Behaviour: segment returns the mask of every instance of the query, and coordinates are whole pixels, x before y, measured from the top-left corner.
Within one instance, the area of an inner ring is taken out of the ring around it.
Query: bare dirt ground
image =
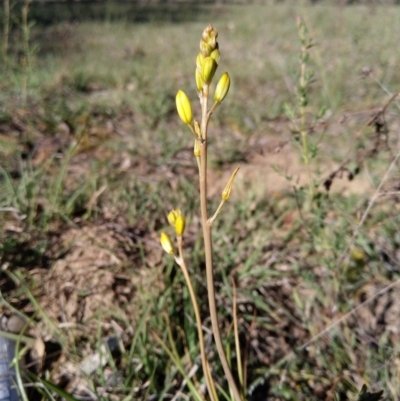
[[[122,341],[129,342],[129,334],[120,325],[121,319],[129,322],[136,313],[135,300],[138,294],[150,292],[156,295],[164,290],[159,274],[162,256],[157,233],[150,230],[145,221],[140,221],[133,227],[116,208],[101,202],[102,192],[92,195],[89,208],[97,207],[100,217],[90,222],[77,216],[70,224],[58,222],[45,236],[32,229],[26,232],[24,222],[12,213],[7,213],[3,219],[3,235],[18,242],[18,246],[3,254],[1,284],[3,295],[12,306],[36,320],[36,328],[30,334],[40,338],[45,347],[40,356],[39,366],[49,365],[46,356],[61,330],[69,341],[97,336],[100,320],[102,337],[119,331]],[[240,173],[236,179],[234,199],[238,199],[249,189],[277,199],[292,191],[294,187],[307,186],[306,170],[291,142],[288,121],[273,125],[273,135],[255,135],[247,141]],[[277,303],[274,333],[258,325],[248,327],[251,347],[261,364],[270,365],[290,354],[294,347],[306,343],[312,335],[304,326],[291,297],[294,288],[312,300],[313,296],[310,289],[302,288],[297,280],[290,278],[260,286],[260,292]],[[109,122],[101,128],[90,128],[85,142],[72,158],[68,170],[67,185],[86,170],[93,159],[102,157],[106,154],[115,160],[115,166],[123,173],[156,180],[159,175],[153,164],[142,158],[134,159],[126,153],[112,155],[103,145],[108,138],[126,131],[126,125]],[[33,168],[40,168],[53,153],[65,150],[68,145],[68,127],[60,125],[58,130],[60,134],[49,138],[40,134],[30,140],[33,145],[25,151],[31,152]],[[350,179],[346,170],[334,178],[330,190],[344,195],[373,193],[374,189],[367,170]],[[58,354],[51,359],[53,374],[69,391],[78,392],[82,384],[78,379],[77,366],[61,363],[66,357],[59,348]],[[220,193],[237,163],[210,171],[209,180],[213,183],[210,196]],[[388,297],[377,302],[377,309],[390,311],[391,317],[384,321],[392,335],[399,335],[392,316],[398,316],[393,301],[398,294],[393,288]],[[366,312],[359,314],[365,332],[372,336],[382,331],[382,324],[377,323],[377,315],[366,306]],[[7,273],[22,272],[31,293],[39,306],[32,305],[26,294],[18,294],[18,277]],[[320,174],[324,181],[342,166],[329,161],[322,166]],[[332,395],[333,386],[315,384],[315,395],[323,399]],[[340,316],[326,312],[317,326],[321,330]],[[46,252],[40,253],[35,250],[40,242],[46,242]],[[16,120],[9,129],[14,130],[23,123]],[[83,350],[84,358],[91,356],[91,350]],[[5,308],[2,313],[10,316],[10,311]],[[125,316],[112,317],[114,312]],[[245,287],[247,283],[240,283],[240,287]],[[43,318],[44,314],[53,324]],[[285,176],[292,176],[291,182]],[[310,347],[309,356],[314,351]]]

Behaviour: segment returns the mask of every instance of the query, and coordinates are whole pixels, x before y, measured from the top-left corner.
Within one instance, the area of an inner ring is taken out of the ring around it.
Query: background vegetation
[[[168,342],[170,336],[190,376],[202,382],[197,338],[188,294],[179,269],[163,255],[158,242],[159,232],[167,226],[166,213],[179,205],[189,220],[185,242],[204,315],[207,317],[195,163],[190,135],[181,125],[175,111],[175,93],[182,87],[195,103],[194,68],[200,34],[209,21],[220,31],[221,73],[228,70],[232,81],[230,93],[211,124],[211,194],[216,202],[234,166],[241,165],[232,196],[215,226],[218,301],[227,345],[232,344],[232,277],[236,280],[238,312],[249,400],[355,399],[364,382],[371,389],[383,389],[387,399],[399,399],[399,265],[398,156],[399,104],[394,94],[399,93],[400,77],[398,45],[400,8],[379,3],[341,7],[331,4],[272,2],[267,5],[175,5],[152,9],[143,19],[102,12],[85,20],[77,20],[74,13],[87,15],[83,4],[71,6],[71,17],[57,19],[49,8],[12,6],[0,70],[0,202],[2,314],[20,314],[27,323],[24,334],[36,340],[25,357],[34,387],[28,387],[28,399],[61,399],[61,388],[79,399],[118,400],[186,399],[188,393],[183,379],[152,333]],[[314,46],[307,51],[306,68],[314,73],[307,88],[303,127],[309,136],[310,166],[315,197],[310,200],[308,190],[310,183],[296,127],[301,119],[299,82],[301,45],[296,25],[296,17],[303,17]],[[215,356],[216,376],[222,375]]]

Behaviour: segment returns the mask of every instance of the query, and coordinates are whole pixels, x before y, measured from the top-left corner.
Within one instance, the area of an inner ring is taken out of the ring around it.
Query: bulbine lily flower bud
[[[220,58],[220,53],[217,47],[215,50],[214,49],[210,55],[210,57],[211,57],[216,61],[217,65],[218,65]]]
[[[167,217],[169,223],[170,223],[174,228],[177,217],[181,215],[181,213],[180,209],[175,209],[170,211]]]
[[[197,67],[195,73],[196,86],[199,92],[201,92],[203,88],[204,82],[201,73]]]
[[[203,63],[205,58],[203,54],[204,53],[199,52],[196,58],[196,66],[199,71],[201,71]]]
[[[221,197],[223,201],[227,201],[229,198],[231,191],[234,179],[240,167],[237,167],[232,174],[225,188],[222,193]]]
[[[179,116],[184,123],[188,125],[192,123],[193,117],[192,107],[189,99],[185,93],[181,90],[180,89],[177,93],[176,98],[176,105]]]
[[[212,49],[210,45],[209,45],[203,41],[200,41],[200,49],[202,54],[206,57],[210,56],[211,53],[213,49]]]
[[[186,222],[184,216],[180,215],[176,217],[175,226],[176,235],[179,237],[183,235],[185,228]]]
[[[193,153],[194,151],[194,156],[198,158],[199,156],[200,158],[201,154],[200,143],[198,139],[195,139],[194,144],[194,148]]]
[[[219,103],[223,101],[227,94],[229,90],[230,86],[230,79],[229,75],[226,71],[220,78],[216,87],[214,95],[214,100]]]
[[[211,57],[206,57],[203,63],[202,70],[202,76],[204,83],[209,84],[212,80],[214,75],[217,68],[217,64],[215,60]]]
[[[162,247],[167,254],[174,254],[174,250],[172,242],[170,238],[167,233],[162,232],[160,236],[160,242]]]
[[[216,40],[218,35],[218,31],[215,29],[209,24],[205,29],[202,34],[202,37],[200,43],[200,49],[204,55],[206,57],[210,55],[210,54],[218,45]]]

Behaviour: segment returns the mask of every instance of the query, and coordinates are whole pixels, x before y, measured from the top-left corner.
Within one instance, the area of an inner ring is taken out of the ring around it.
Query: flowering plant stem
[[[207,202],[207,135],[209,119],[213,113],[226,96],[230,86],[230,78],[227,72],[223,73],[218,82],[214,92],[214,103],[208,111],[209,86],[217,69],[220,56],[217,38],[219,32],[209,24],[203,32],[200,44],[200,51],[196,58],[195,79],[201,106],[201,123],[194,119],[192,107],[188,96],[181,90],[177,91],[176,100],[177,111],[181,120],[190,130],[195,137],[194,151],[199,171],[201,216],[206,264],[206,275],[209,310],[214,338],[220,361],[229,386],[232,400],[237,401],[244,399],[239,392],[229,365],[222,341],[218,321],[216,302],[212,253],[212,224],[230,195],[233,182],[239,167],[235,169],[221,195],[221,202],[211,219],[208,217]],[[180,210],[175,208],[168,215],[168,221],[175,228],[178,244],[178,256],[176,256],[172,242],[166,233],[161,233],[160,240],[163,249],[169,254],[174,255],[183,272],[189,290],[198,328],[198,333],[203,370],[209,395],[212,401],[218,401],[218,398],[205,351],[201,320],[197,300],[183,256],[182,247],[182,237],[185,226],[185,219]],[[240,364],[240,352],[238,352],[239,364]]]
[[[211,113],[208,113],[208,93],[209,86],[205,83],[200,99],[202,112],[201,125],[201,142],[200,147],[201,153],[199,175],[200,188],[201,218],[203,231],[206,266],[206,274],[209,309],[211,320],[213,334],[219,357],[228,383],[235,401],[242,401],[239,391],[232,374],[225,352],[222,342],[218,321],[215,293],[213,264],[212,251],[212,222],[208,220],[207,201],[207,134],[208,124]]]

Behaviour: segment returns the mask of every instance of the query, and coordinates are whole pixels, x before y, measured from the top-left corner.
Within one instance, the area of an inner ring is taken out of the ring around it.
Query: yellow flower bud
[[[216,61],[217,65],[218,65],[220,58],[220,53],[217,47],[216,49],[211,52],[210,57],[211,57]]]
[[[201,156],[200,143],[198,139],[195,139],[194,144],[194,156],[198,158],[199,157]]]
[[[201,53],[202,53],[204,57],[206,57],[210,56],[210,55],[213,50],[213,49],[210,45],[205,42],[201,40],[200,43],[200,47]]]
[[[203,54],[201,52],[199,53],[198,54],[196,58],[196,66],[199,71],[201,71],[203,62],[204,62],[204,58],[205,58]]]
[[[216,87],[214,95],[214,100],[219,103],[223,101],[227,94],[229,90],[230,86],[230,79],[229,74],[225,72],[220,78]]]
[[[200,71],[196,68],[195,74],[196,86],[199,92],[201,92],[203,88],[204,82],[202,77]]]
[[[184,216],[180,215],[178,216],[177,217],[175,223],[175,230],[178,237],[182,236],[184,232],[186,222]]]
[[[229,199],[230,194],[232,187],[234,179],[240,167],[237,167],[232,174],[225,188],[222,193],[222,200],[225,201]]]
[[[203,63],[202,72],[202,76],[204,83],[208,84],[211,82],[217,68],[217,64],[215,60],[211,57],[206,57]]]
[[[218,36],[218,31],[209,24],[205,29],[202,34],[202,42],[203,42],[209,45],[212,50],[216,48],[217,46],[217,42],[216,40]]]
[[[174,254],[174,250],[172,242],[170,238],[167,233],[162,232],[160,236],[160,242],[162,247],[166,253],[170,254]]]
[[[189,99],[185,93],[181,90],[180,89],[177,93],[176,98],[176,105],[179,116],[184,123],[187,124],[191,124],[193,117],[192,107]]]
[[[171,224],[169,225],[175,226],[176,219],[181,213],[180,209],[175,209],[170,211],[167,217],[168,221]]]

